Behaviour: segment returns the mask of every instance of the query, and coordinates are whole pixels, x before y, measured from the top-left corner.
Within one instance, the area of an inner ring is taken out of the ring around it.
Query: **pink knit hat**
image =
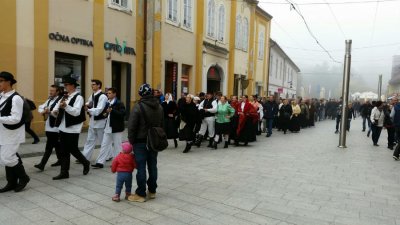
[[[133,146],[128,142],[130,141],[125,141],[127,142],[124,142],[121,144],[122,150],[124,153],[131,153],[133,149]]]

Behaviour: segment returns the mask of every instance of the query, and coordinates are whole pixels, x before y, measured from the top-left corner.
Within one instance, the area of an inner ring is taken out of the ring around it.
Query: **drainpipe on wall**
[[[143,45],[143,76],[143,83],[147,83],[146,75],[147,71],[147,13],[148,15],[147,10],[148,7],[147,0],[143,0],[144,2],[143,6],[144,18],[144,26]]]

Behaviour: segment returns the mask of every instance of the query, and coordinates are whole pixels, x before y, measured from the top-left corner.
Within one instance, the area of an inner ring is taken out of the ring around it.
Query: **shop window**
[[[86,57],[85,56],[69,54],[65,53],[57,52],[55,54],[55,75],[54,73],[55,80],[54,82],[56,85],[63,86],[62,81],[62,77],[66,75],[69,75],[75,79],[81,85],[77,87],[77,91],[79,91],[84,97],[85,83],[85,61]]]
[[[173,96],[175,100],[177,96],[177,87],[178,69],[178,64],[179,63],[166,61],[165,64],[165,89],[164,87],[165,92],[163,93],[171,93]]]
[[[189,93],[190,76],[192,68],[192,66],[186,65],[182,65],[181,85],[181,93]]]

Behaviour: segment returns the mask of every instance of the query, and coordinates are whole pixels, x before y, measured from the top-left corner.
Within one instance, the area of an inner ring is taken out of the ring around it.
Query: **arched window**
[[[193,0],[184,0],[184,10],[183,23],[184,27],[189,28],[191,29],[192,27],[192,5]]]
[[[177,6],[178,8],[178,4],[177,0],[168,0],[168,6],[167,19],[171,21],[176,23],[177,21],[178,23],[178,17],[177,15],[178,11]]]
[[[260,32],[259,37],[258,55],[259,60],[260,59],[263,59],[264,57],[265,45],[264,32]]]
[[[207,35],[210,37],[215,37],[215,1],[213,0],[209,0],[208,2],[207,19]]]
[[[242,20],[240,15],[239,14],[236,18],[236,24],[235,41],[235,46],[237,49],[241,49],[242,48],[241,46],[242,38],[241,40],[242,34]]]
[[[242,34],[243,38],[242,41],[243,39],[242,48],[245,51],[249,50],[248,49],[248,39],[249,39],[248,37],[249,33],[248,28],[249,30],[248,19],[246,18],[244,18],[243,22],[243,26],[242,30],[243,28]]]
[[[219,41],[223,41],[224,40],[225,30],[225,9],[224,5],[222,5],[219,7],[218,22],[218,39]]]

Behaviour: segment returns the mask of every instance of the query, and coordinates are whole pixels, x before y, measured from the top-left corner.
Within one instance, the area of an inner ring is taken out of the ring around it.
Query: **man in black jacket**
[[[109,88],[107,91],[108,101],[104,110],[102,113],[106,120],[106,125],[104,131],[104,135],[102,140],[100,153],[96,161],[96,164],[91,167],[98,168],[103,168],[105,162],[111,154],[114,159],[118,153],[122,150],[121,146],[122,142],[122,134],[124,130],[125,107],[123,103],[116,97],[117,93],[116,88]]]
[[[141,97],[140,101],[133,107],[128,124],[128,137],[130,142],[133,146],[137,168],[136,180],[138,186],[134,195],[131,195],[128,199],[129,201],[138,202],[146,202],[146,196],[150,199],[154,199],[156,195],[157,181],[158,172],[157,167],[157,159],[158,153],[149,148],[146,143],[147,143],[148,129],[152,126],[163,127],[163,108],[159,103],[159,99],[153,96],[152,89],[149,84],[142,84],[139,89],[139,94]],[[149,179],[146,181],[146,165],[148,169]],[[143,116],[146,116],[147,120],[153,124],[147,125]],[[146,183],[148,188],[148,192],[146,195]],[[142,106],[144,111],[142,111],[140,105]]]
[[[266,121],[267,134],[266,137],[270,137],[272,134],[272,130],[274,119],[278,112],[278,106],[276,102],[275,101],[273,96],[269,96],[268,101],[266,101],[263,105],[264,116],[263,116]]]
[[[366,126],[366,120],[368,124],[368,132],[370,132],[371,124],[370,116],[372,111],[373,107],[369,101],[366,101],[360,108],[360,113],[362,117],[362,120],[363,130],[361,131],[365,132]]]

